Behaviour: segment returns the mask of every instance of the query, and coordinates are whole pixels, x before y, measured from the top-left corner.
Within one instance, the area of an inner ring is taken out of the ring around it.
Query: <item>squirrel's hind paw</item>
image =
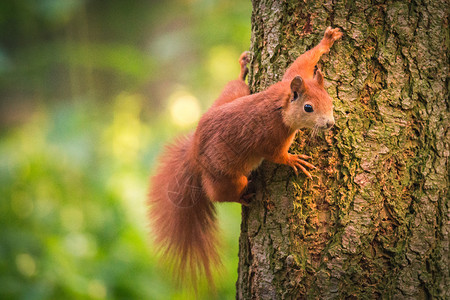
[[[250,206],[250,205],[252,198],[257,194],[255,193],[250,193],[242,195],[238,202],[239,203],[244,206]]]
[[[246,51],[242,53],[239,59],[239,62],[241,70],[239,75],[239,79],[243,81],[245,81],[245,79],[248,73],[248,70],[247,65],[250,61],[250,52],[248,51]]]
[[[248,64],[250,61],[250,52],[248,51],[244,51],[241,55],[239,59],[239,63],[241,66],[241,68]]]

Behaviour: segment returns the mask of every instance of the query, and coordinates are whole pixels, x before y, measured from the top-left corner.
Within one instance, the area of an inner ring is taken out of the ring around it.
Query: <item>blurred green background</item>
[[[226,82],[237,77],[239,70],[237,60],[241,52],[249,48],[251,1],[224,0],[134,1],[112,0],[6,0],[0,2],[0,149],[0,299],[190,299],[192,295],[173,286],[163,266],[159,265],[153,251],[146,218],[146,197],[149,179],[163,145],[176,136],[194,129],[199,117],[215,99]],[[222,256],[224,265],[218,277],[217,299],[235,299],[240,208],[238,204],[219,204],[219,216],[224,244]],[[209,298],[204,282],[198,298]]]

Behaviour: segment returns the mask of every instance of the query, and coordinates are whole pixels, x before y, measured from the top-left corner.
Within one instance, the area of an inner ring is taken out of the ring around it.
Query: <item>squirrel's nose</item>
[[[332,128],[330,127],[334,126],[335,122],[334,120],[327,121],[327,125],[326,123],[327,128]]]

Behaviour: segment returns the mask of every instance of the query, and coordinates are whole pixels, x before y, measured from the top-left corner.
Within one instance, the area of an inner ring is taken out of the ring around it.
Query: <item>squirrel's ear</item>
[[[296,76],[291,82],[290,86],[292,93],[292,95],[291,102],[296,100],[298,99],[300,94],[302,94],[305,90],[306,89],[305,84],[303,80],[300,76]]]
[[[315,74],[315,77],[314,77],[319,85],[319,86],[323,87],[324,84],[324,80],[322,72],[318,69],[317,70]]]

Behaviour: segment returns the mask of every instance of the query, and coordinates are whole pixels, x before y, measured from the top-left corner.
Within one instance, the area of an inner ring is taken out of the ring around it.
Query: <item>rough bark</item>
[[[303,175],[296,177],[289,168],[265,162],[252,176],[252,188],[257,192],[250,207],[243,207],[240,242],[237,299],[428,299],[449,299],[449,167],[449,109],[448,105],[449,67],[449,4],[447,0],[423,1],[377,1],[253,0],[250,86],[254,93],[280,80],[285,69],[297,56],[318,43],[327,26],[340,27],[345,35],[319,63],[326,79],[328,92],[334,98],[336,125],[331,131],[312,138],[307,130],[300,132],[290,152],[310,155],[318,170],[314,171],[314,180],[309,180]]]

